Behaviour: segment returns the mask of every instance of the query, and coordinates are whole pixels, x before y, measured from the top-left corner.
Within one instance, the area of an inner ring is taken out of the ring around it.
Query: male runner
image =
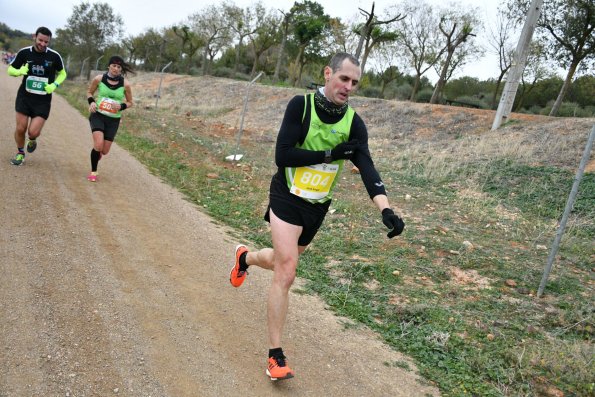
[[[278,169],[271,182],[268,208],[264,218],[270,223],[273,247],[251,252],[243,245],[237,245],[235,253],[235,264],[230,273],[230,282],[235,287],[240,287],[246,278],[248,266],[256,266],[275,271],[269,292],[267,310],[269,345],[269,355],[266,373],[273,381],[294,377],[294,371],[289,367],[281,346],[281,338],[288,308],[289,290],[294,281],[299,257],[311,242],[322,223],[330,205],[333,191],[345,160],[349,159],[359,168],[362,179],[369,195],[381,213],[383,222],[390,230],[387,236],[391,238],[402,233],[404,226],[402,219],[390,208],[384,185],[369,154],[367,129],[363,121],[347,103],[349,96],[358,84],[361,73],[358,60],[347,53],[337,53],[324,69],[325,85],[315,93],[304,96],[295,96],[288,104],[277,139],[275,158]]]
[[[59,53],[48,47],[52,34],[47,27],[39,27],[33,37],[35,43],[29,47],[22,48],[8,67],[8,75],[16,77],[23,76],[17,95],[15,103],[16,117],[16,126],[14,136],[18,154],[10,161],[14,166],[23,164],[25,156],[25,135],[28,128],[28,135],[27,152],[32,153],[37,147],[37,139],[50,112],[52,93],[67,77],[62,59]]]

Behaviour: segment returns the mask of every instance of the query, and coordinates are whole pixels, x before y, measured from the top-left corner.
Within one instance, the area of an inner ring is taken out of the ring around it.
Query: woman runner
[[[132,93],[130,83],[123,77],[129,72],[133,72],[132,68],[119,56],[115,55],[110,58],[107,73],[95,77],[89,86],[87,97],[90,113],[89,120],[92,132],[93,146],[90,154],[91,164],[91,172],[86,179],[92,182],[96,182],[98,177],[97,170],[99,161],[103,155],[107,155],[115,138],[119,127],[122,111],[133,106]],[[97,90],[98,96],[97,101],[94,96]]]

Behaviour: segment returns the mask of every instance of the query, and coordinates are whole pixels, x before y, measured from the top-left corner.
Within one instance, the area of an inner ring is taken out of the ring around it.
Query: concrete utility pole
[[[532,0],[517,46],[512,64],[507,76],[505,86],[501,96],[499,104],[491,130],[496,130],[504,122],[506,122],[511,112],[514,102],[520,79],[524,70],[529,51],[529,47],[535,27],[539,18],[543,3],[543,0]]]
[[[595,138],[595,124],[594,124],[591,131],[581,160],[574,181],[570,194],[567,201],[565,209],[556,234],[552,248],[548,257],[547,262],[537,294],[537,298],[541,297],[543,293],[556,256],[569,216],[575,202],[576,197],[578,193],[578,189],[592,149]]]

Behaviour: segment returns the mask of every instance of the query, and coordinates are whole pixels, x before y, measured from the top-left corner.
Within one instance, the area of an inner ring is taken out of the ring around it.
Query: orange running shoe
[[[234,267],[230,270],[230,283],[236,288],[241,286],[245,279],[248,271],[240,271],[240,257],[244,252],[248,252],[247,246],[241,245],[237,245],[235,251],[235,263]]]
[[[294,377],[294,371],[290,369],[284,356],[280,357],[268,357],[268,367],[266,371],[267,376],[269,376],[272,381],[280,380],[289,379]]]

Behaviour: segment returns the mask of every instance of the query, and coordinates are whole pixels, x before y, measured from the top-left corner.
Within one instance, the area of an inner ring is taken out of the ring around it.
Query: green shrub
[[[412,87],[409,83],[405,83],[400,85],[394,90],[394,97],[395,99],[404,100],[408,100],[410,97],[412,89]]]
[[[213,76],[218,77],[231,78],[235,78],[235,73],[233,69],[232,68],[224,67],[218,67],[213,70]]]
[[[556,116],[559,117],[593,117],[593,109],[588,109],[582,108],[578,103],[570,102],[562,102],[560,107]],[[545,115],[549,115],[553,106],[554,101],[550,101],[541,111],[540,114]]]
[[[201,67],[198,67],[194,66],[190,68],[189,73],[192,76],[197,76],[202,75],[202,71]]]
[[[430,88],[426,88],[421,90],[416,94],[415,98],[415,102],[422,103],[429,103],[430,100],[433,94],[433,89]]]
[[[357,92],[362,96],[374,98],[380,98],[381,96],[381,91],[379,87],[373,86],[369,86],[367,87],[362,89]]]
[[[460,96],[455,99],[456,101],[461,103],[463,104],[467,104],[476,106],[482,109],[489,109],[490,107],[484,100],[479,98],[475,96]]]

